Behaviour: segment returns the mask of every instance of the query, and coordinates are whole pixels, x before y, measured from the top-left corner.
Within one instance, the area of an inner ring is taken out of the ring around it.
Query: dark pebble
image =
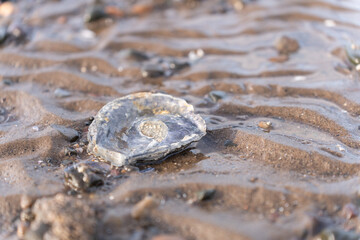
[[[276,40],[275,46],[279,54],[284,54],[286,55],[298,51],[299,47],[297,40],[286,36],[284,36]]]
[[[15,43],[16,45],[21,44],[27,41],[28,40],[29,30],[30,29],[27,29],[25,30],[24,26],[15,25],[13,26],[9,26],[8,30],[7,28],[6,39],[6,43]]]
[[[125,58],[134,60],[138,61],[142,61],[149,60],[149,56],[144,52],[138,50],[132,49],[127,49],[120,52],[120,57],[124,57]]]
[[[223,91],[218,91],[217,90],[209,92],[208,97],[209,95],[210,100],[215,103],[222,99],[226,98],[227,94],[227,93]]]
[[[234,147],[239,146],[231,140],[225,140],[224,145],[226,147]]]
[[[105,11],[105,9],[101,6],[94,6],[90,8],[86,11],[86,12],[84,16],[84,21],[85,23],[89,23],[93,22],[106,18],[110,17]]]
[[[98,163],[88,163],[80,163],[67,167],[64,172],[65,176],[65,184],[69,186],[72,189],[76,191],[84,191],[86,192],[91,190],[92,188],[97,187],[104,185],[104,181],[103,178],[106,172],[106,170],[102,168]]]
[[[2,81],[4,84],[9,86],[13,84],[13,81],[9,79],[3,79],[3,81]]]
[[[77,155],[77,151],[73,148],[71,147],[66,147],[64,151],[65,155],[68,156],[72,156]]]
[[[156,78],[165,76],[165,72],[164,68],[158,65],[154,64],[148,64],[141,70],[142,74],[143,77],[145,78],[149,77],[150,78]]]
[[[216,190],[214,189],[206,189],[208,190],[203,190],[198,192],[197,195],[197,200],[200,201],[204,201],[209,200],[213,198],[216,192]]]
[[[169,63],[169,67],[172,71],[172,73],[174,73],[181,70],[186,68],[190,66],[191,65],[187,62],[176,61],[172,61]]]

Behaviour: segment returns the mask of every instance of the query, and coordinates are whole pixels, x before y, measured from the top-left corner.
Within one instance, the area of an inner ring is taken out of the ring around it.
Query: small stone
[[[9,42],[17,44],[20,44],[26,42],[28,39],[28,29],[25,29],[26,26],[24,25],[12,25],[14,26],[9,26],[8,31],[7,29],[6,41]]]
[[[54,91],[54,95],[58,98],[62,98],[69,97],[71,96],[71,92],[68,91],[60,88],[58,88]]]
[[[75,130],[71,128],[66,127],[61,125],[53,124],[52,127],[53,128],[63,135],[67,141],[72,142],[76,141],[79,137],[79,133]]]
[[[191,51],[189,52],[188,57],[191,62],[194,62],[202,58],[203,56],[204,58],[205,52],[201,49],[196,49],[198,50]]]
[[[13,81],[9,79],[3,79],[2,83],[3,81],[3,85],[4,84],[8,86],[12,85],[13,83]],[[1,35],[1,32],[0,34]],[[1,39],[1,36],[0,37]],[[1,40],[0,41],[1,43]]]
[[[124,167],[123,167],[126,172],[139,172],[140,171],[138,167],[129,165],[124,165]]]
[[[172,74],[178,71],[180,71],[190,66],[190,64],[189,63],[185,61],[180,61],[174,60],[169,62],[169,68],[172,72]]]
[[[208,95],[212,102],[216,103],[217,102],[222,99],[226,98],[227,97],[227,93],[223,91],[219,91],[215,90],[215,91],[208,92],[210,93]]]
[[[89,117],[88,121],[85,122],[85,125],[88,126],[93,122],[94,118],[95,117]]]
[[[294,39],[286,36],[284,36],[276,40],[275,46],[279,54],[284,54],[286,55],[298,51],[299,47],[298,41]]]
[[[161,234],[163,235],[158,235],[151,238],[151,240],[183,240],[185,239],[181,237],[176,235],[168,234]]]
[[[254,183],[258,181],[258,177],[253,177],[248,180],[252,183]]]
[[[239,145],[235,143],[231,140],[225,140],[224,145],[226,147],[235,147]]]
[[[5,2],[0,4],[0,16],[4,17],[8,17],[9,16],[14,12],[15,8],[14,4],[10,2]]]
[[[155,64],[149,64],[142,68],[141,72],[143,77],[146,78],[156,78],[165,76],[165,70],[162,66]]]
[[[66,147],[64,150],[65,157],[66,156],[72,156],[77,155],[77,151],[72,147]]]
[[[27,208],[28,209],[25,209],[21,212],[20,217],[21,221],[31,222],[35,217],[33,213],[32,214],[31,209]]]
[[[134,206],[132,210],[131,215],[134,219],[138,219],[142,217],[146,214],[151,210],[155,208],[158,204],[154,197],[150,196],[147,196],[139,202]]]
[[[103,177],[105,176],[106,170],[102,168],[99,164],[90,162],[81,163],[75,164],[66,168],[64,172],[65,176],[65,184],[71,188],[76,191],[82,191],[84,192],[91,191],[93,187],[103,186],[104,182]]]
[[[214,189],[207,189],[205,190],[204,190],[197,192],[197,200],[200,201],[204,201],[209,200],[213,198],[216,192],[216,190]]]
[[[144,61],[149,60],[149,56],[144,52],[134,49],[125,49],[119,53],[119,57],[120,57],[137,61]]]
[[[20,200],[20,205],[22,209],[26,209],[31,207],[35,201],[35,198],[25,194],[24,196],[23,194]]]
[[[106,12],[104,8],[101,6],[100,6],[97,5],[92,7],[87,10],[84,16],[84,22],[86,23],[90,23],[95,22],[102,19],[106,18],[110,17],[109,16]]]
[[[75,151],[78,153],[76,154],[80,154],[83,153],[84,149],[80,147],[79,148],[75,148]]]
[[[269,121],[264,122],[266,121],[260,121],[258,124],[259,127],[267,131],[269,131],[272,127],[272,123]]]

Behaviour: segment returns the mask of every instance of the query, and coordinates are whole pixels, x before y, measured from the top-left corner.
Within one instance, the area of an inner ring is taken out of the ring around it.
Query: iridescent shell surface
[[[89,128],[88,135],[88,152],[104,160],[108,161],[113,165],[120,166],[132,164],[139,160],[144,161],[158,160],[164,157],[170,153],[181,149],[187,146],[191,143],[200,140],[206,133],[206,125],[201,116],[194,113],[194,108],[184,100],[164,94],[143,92],[129,95],[112,101],[107,104],[98,112]]]

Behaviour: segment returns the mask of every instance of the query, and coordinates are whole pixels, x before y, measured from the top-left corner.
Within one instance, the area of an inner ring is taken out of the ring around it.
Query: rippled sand
[[[49,224],[45,239],[71,239],[75,236],[84,239],[148,239],[160,234],[172,234],[185,239],[309,239],[324,231],[336,232],[349,231],[353,234],[360,229],[360,223],[356,216],[349,220],[347,213],[349,205],[356,208],[359,201],[360,139],[360,95],[359,74],[347,60],[345,47],[360,39],[360,3],[355,0],[342,1],[328,0],[246,1],[242,10],[240,1],[215,0],[211,1],[146,1],[148,7],[133,14],[135,1],[114,4],[126,15],[90,24],[83,24],[83,17],[91,1],[52,1],[22,2],[15,4],[17,11],[10,18],[12,23],[21,24],[27,31],[29,40],[17,44],[9,41],[0,51],[0,219],[0,238],[5,239],[17,239],[18,225],[29,231],[35,231],[37,222]],[[86,137],[89,120],[104,104],[116,98],[139,91],[164,92],[187,100],[206,121],[208,130],[206,136],[196,145],[157,164],[140,166],[141,172],[118,172],[102,162],[104,185],[85,193],[72,191],[64,183],[64,169],[74,163],[95,160],[86,151]],[[204,51],[204,56],[172,74],[156,77],[144,77],[144,69],[151,63],[160,65],[159,59],[166,63],[173,61],[189,61],[189,54]],[[140,220],[133,219],[130,213],[135,204],[150,193],[160,204]],[[20,199],[23,194],[38,199],[30,209],[36,220],[20,222]],[[285,56],[279,54],[275,47],[277,40],[284,36],[294,39],[300,44],[298,50]],[[67,126],[78,131],[81,138],[72,144],[54,128],[54,124]],[[215,189],[215,194],[208,201],[196,201],[199,191]],[[268,132],[258,126],[261,121],[270,121],[272,126]],[[59,88],[69,91],[69,96],[58,97],[54,92]],[[136,49],[147,56],[142,57],[129,53],[128,49]],[[77,147],[77,152],[71,155],[65,150]],[[109,6],[117,1],[105,1]],[[220,98],[210,97],[220,93]]]

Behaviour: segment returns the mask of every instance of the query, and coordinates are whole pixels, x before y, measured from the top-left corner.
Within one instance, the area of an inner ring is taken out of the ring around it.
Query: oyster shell
[[[194,108],[183,99],[177,98],[165,94],[144,92],[129,95],[112,101],[107,104],[98,112],[89,128],[88,135],[88,152],[105,160],[110,162],[117,167],[134,163],[139,160],[157,160],[164,157],[170,153],[181,149],[187,146],[191,143],[200,140],[206,133],[206,125],[201,116],[194,113]]]

